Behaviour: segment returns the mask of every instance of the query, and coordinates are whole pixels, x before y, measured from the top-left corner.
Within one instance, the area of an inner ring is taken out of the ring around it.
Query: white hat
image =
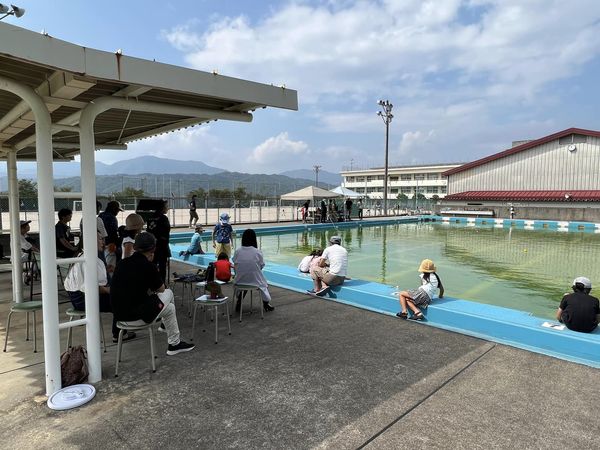
[[[591,281],[587,278],[585,277],[577,277],[573,282],[573,286],[574,286],[579,283],[582,284],[585,289],[591,289],[592,287]]]

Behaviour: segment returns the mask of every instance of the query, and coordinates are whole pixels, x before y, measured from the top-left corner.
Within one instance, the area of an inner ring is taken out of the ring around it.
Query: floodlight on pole
[[[1,20],[10,15],[13,15],[18,18],[22,17],[25,13],[25,9],[11,4],[10,7],[8,5],[0,3],[0,14],[4,14],[0,17],[0,21]]]
[[[315,172],[315,187],[318,187],[318,176],[319,170],[320,170],[322,166],[320,165],[314,165],[313,168]]]
[[[384,122],[386,126],[385,149],[384,183],[383,202],[384,214],[387,215],[388,208],[387,202],[388,198],[388,158],[389,136],[389,126],[393,118],[392,110],[393,106],[388,100],[379,100],[378,104],[383,109],[376,114],[381,117]]]

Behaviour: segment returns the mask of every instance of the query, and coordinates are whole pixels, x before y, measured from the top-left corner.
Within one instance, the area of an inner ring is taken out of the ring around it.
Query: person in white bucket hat
[[[228,213],[223,213],[220,215],[219,222],[214,227],[212,235],[213,246],[215,250],[215,257],[225,252],[229,258],[231,258],[232,252],[231,242],[234,236],[234,232],[229,222],[230,217]]]
[[[558,321],[565,324],[570,330],[589,333],[595,330],[600,320],[600,307],[598,299],[590,295],[592,284],[588,278],[584,277],[577,277],[573,282],[572,287],[573,293],[568,293],[564,295],[560,303],[556,316]]]

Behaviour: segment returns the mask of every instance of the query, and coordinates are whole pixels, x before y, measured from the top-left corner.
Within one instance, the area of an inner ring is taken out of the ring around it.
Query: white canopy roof
[[[339,197],[340,194],[329,191],[313,186],[309,186],[302,189],[282,195],[281,198],[283,200],[306,200],[320,198],[330,198]]]
[[[338,186],[330,191],[331,192],[339,194],[344,196],[345,197],[354,198],[358,198],[362,196],[362,195],[350,189],[346,188],[342,186]]]

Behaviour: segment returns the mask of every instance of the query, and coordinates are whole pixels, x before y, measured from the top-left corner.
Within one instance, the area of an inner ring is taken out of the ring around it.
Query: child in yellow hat
[[[402,319],[408,319],[408,308],[410,308],[412,315],[410,319],[419,321],[425,319],[420,309],[426,309],[430,302],[436,298],[443,298],[444,290],[440,277],[437,275],[435,265],[431,259],[424,259],[421,263],[418,270],[420,272],[421,284],[418,288],[400,292],[399,299],[402,310],[395,315]]]

